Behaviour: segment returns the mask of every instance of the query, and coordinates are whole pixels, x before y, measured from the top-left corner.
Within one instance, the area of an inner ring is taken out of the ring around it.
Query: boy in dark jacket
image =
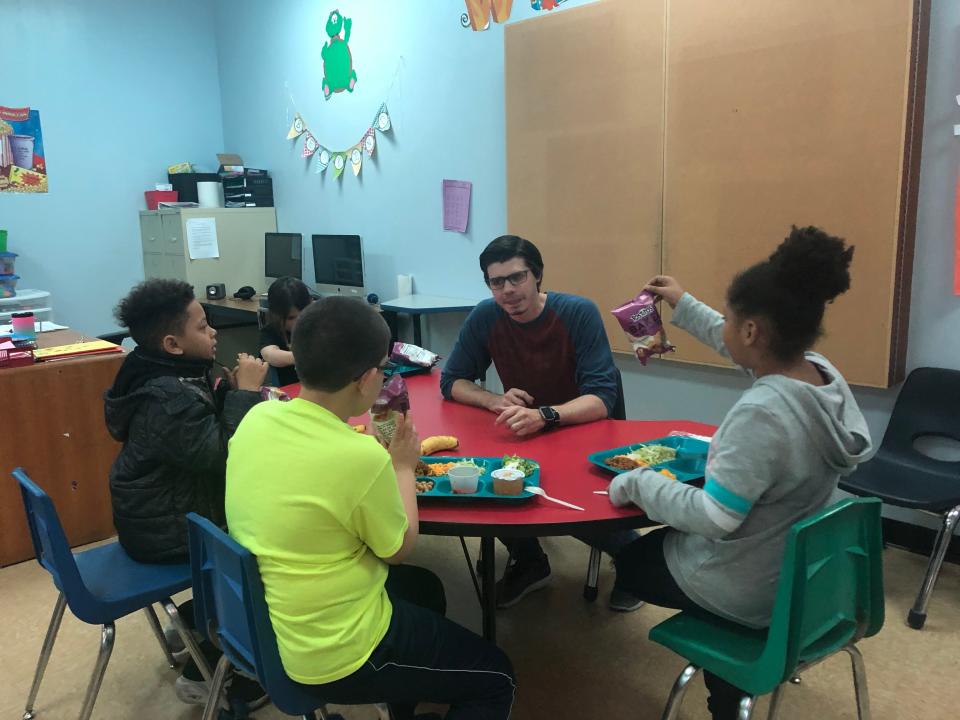
[[[124,444],[109,473],[114,522],[121,545],[134,560],[147,563],[187,562],[189,558],[186,513],[195,512],[225,525],[224,504],[225,474],[228,442],[246,412],[262,398],[259,391],[269,366],[248,354],[239,354],[236,369],[213,372],[217,332],[207,324],[205,313],[188,282],[155,278],[137,285],[119,304],[114,313],[120,325],[128,328],[138,347],[126,357],[111,388],[104,395],[106,424],[111,435]],[[204,703],[208,688],[192,660],[176,683],[177,696],[184,702]],[[245,681],[243,699],[261,698],[263,691],[252,681]],[[213,664],[218,654],[204,642],[201,647]],[[183,644],[169,628],[167,636],[175,650]],[[192,624],[192,613],[183,605],[180,609],[185,621]]]
[[[236,370],[213,373],[217,332],[207,324],[205,314],[188,283],[175,280],[155,279],[138,284],[114,311],[119,324],[128,328],[138,347],[127,356],[112,386],[105,394],[105,418],[110,435],[124,444],[109,473],[115,526],[122,546],[134,560],[151,563],[185,562],[188,556],[186,513],[196,512],[220,524],[224,524],[224,483],[228,440],[247,411],[260,400],[259,390],[268,368],[261,360],[241,353]]]

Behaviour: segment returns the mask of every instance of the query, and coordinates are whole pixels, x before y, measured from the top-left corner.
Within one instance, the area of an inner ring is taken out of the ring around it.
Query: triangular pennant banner
[[[362,163],[362,153],[359,145],[352,149],[350,156],[351,165],[355,176],[360,174]]]
[[[386,105],[384,102],[379,110],[373,126],[381,132],[388,132],[391,128],[391,120],[387,111]]]
[[[321,173],[326,170],[329,165],[331,158],[331,153],[326,147],[320,147],[316,154],[317,160],[317,164],[316,173]]]
[[[297,113],[289,131],[286,139],[294,139],[298,137],[307,129],[299,113]]]
[[[337,153],[333,155],[334,175],[335,178],[340,178],[344,170],[346,162],[346,156],[342,153]]]
[[[375,151],[376,144],[375,137],[375,130],[371,127],[364,136],[363,143],[363,147],[368,157],[372,157]]]
[[[315,153],[319,146],[315,138],[308,132],[305,139],[302,152],[302,157],[307,158],[311,156]]]

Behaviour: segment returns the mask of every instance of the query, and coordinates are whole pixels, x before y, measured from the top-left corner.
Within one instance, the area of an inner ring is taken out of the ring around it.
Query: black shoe
[[[614,587],[609,598],[609,608],[614,611],[619,612],[631,612],[637,610],[646,603],[631,593],[625,590]]]
[[[181,701],[188,704],[206,704],[209,693],[209,683],[204,680],[197,665],[191,659],[184,668],[180,677],[176,680],[175,687],[176,694]],[[234,672],[231,677],[227,689],[227,697],[233,701],[240,701],[250,710],[255,710],[267,704],[269,697],[257,681],[239,673]],[[210,666],[216,666],[215,662]]]
[[[549,561],[546,555],[542,554],[537,560],[522,560],[509,562],[502,578],[496,584],[497,608],[506,608],[515,604],[527,595],[546,586],[550,582],[551,572]]]

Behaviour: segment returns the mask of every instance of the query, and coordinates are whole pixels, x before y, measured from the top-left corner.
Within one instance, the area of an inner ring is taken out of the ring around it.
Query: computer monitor
[[[277,278],[287,276],[302,279],[302,235],[298,233],[265,233],[265,277],[270,278]]]
[[[357,235],[316,235],[312,236],[312,244],[316,289],[320,294],[338,294],[362,298],[366,297],[364,286],[362,239]]]

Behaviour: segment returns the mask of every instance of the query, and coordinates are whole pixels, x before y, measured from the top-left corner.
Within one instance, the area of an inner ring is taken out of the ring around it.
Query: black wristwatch
[[[540,414],[545,423],[545,429],[547,429],[558,426],[560,421],[560,414],[553,407],[547,406],[542,406],[538,408]]]

